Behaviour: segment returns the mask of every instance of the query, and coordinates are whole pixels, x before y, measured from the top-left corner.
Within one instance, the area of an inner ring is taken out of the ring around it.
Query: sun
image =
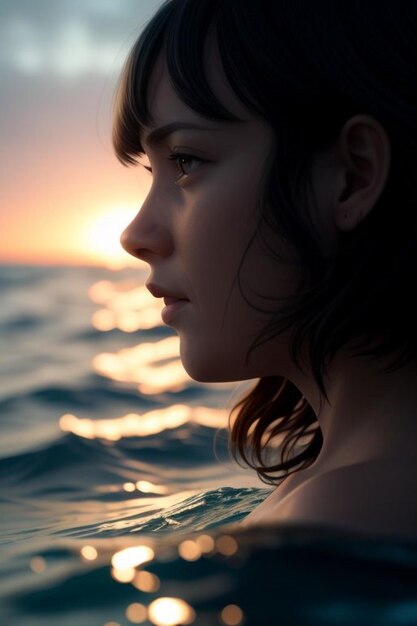
[[[86,223],[86,235],[84,244],[88,251],[91,258],[111,269],[120,269],[129,265],[137,265],[138,261],[133,259],[122,247],[120,243],[120,236],[123,231],[131,221],[135,215],[135,210],[126,208],[115,208],[95,216]]]

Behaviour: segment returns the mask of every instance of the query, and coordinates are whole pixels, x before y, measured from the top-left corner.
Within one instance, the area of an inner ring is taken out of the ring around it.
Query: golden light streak
[[[136,437],[153,435],[162,432],[167,429],[174,429],[188,422],[191,409],[186,405],[174,405],[166,409],[149,411],[146,415],[133,414],[129,414],[120,418],[111,419],[95,420],[85,418],[81,419],[71,414],[65,414],[60,418],[59,423],[61,430],[75,434],[84,438],[90,439],[101,438],[116,441],[123,437]]]
[[[99,353],[92,361],[93,367],[98,374],[120,382],[136,383],[140,392],[147,395],[167,391],[181,391],[189,385],[190,378],[183,368],[179,355],[179,336],[171,336],[159,341],[145,342],[131,348],[125,348],[115,353]]]
[[[158,434],[168,429],[175,429],[187,424],[193,423],[213,428],[227,428],[228,411],[221,409],[213,409],[205,407],[193,407],[183,404],[175,404],[164,408],[151,410],[144,414],[132,413],[120,417],[101,419],[80,418],[71,414],[63,414],[59,420],[59,426],[61,430],[88,439],[105,439],[111,441],[117,441],[123,437],[143,437]],[[144,492],[165,493],[164,488],[145,481],[138,481],[135,487]],[[183,437],[188,438],[188,432]],[[128,487],[133,492],[134,488]]]
[[[179,624],[189,624],[193,622],[195,618],[195,612],[189,604],[180,598],[168,597],[162,597],[152,602],[148,608],[148,619],[157,626],[175,626]]]
[[[192,407],[185,404],[176,404],[162,409],[155,409],[142,414],[136,413],[129,413],[121,417],[102,419],[79,418],[69,412],[59,418],[59,426],[62,431],[71,433],[85,439],[105,439],[109,441],[117,441],[123,437],[146,437],[160,433],[165,430],[177,428],[184,425],[193,423],[212,428],[227,428],[228,411],[222,409],[212,409],[205,407]],[[139,481],[135,484],[137,489],[145,493],[167,493],[166,488],[151,483],[147,481]],[[124,484],[128,485],[126,491],[135,491],[130,482]],[[189,434],[185,434],[186,439]]]
[[[142,480],[136,481],[136,488],[143,493],[149,493],[164,494],[168,493],[168,488],[162,485],[156,485],[148,481]]]
[[[115,424],[113,420],[100,420],[96,422],[87,418],[85,419],[80,419],[73,415],[69,414],[65,414],[60,418],[59,423],[60,428],[65,432],[70,432],[84,438],[90,439],[101,438],[116,442],[121,436],[117,423]]]

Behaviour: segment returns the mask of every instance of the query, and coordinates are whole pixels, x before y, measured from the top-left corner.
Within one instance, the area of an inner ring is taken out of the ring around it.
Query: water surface
[[[6,266],[0,267],[1,308],[0,449],[1,516],[0,623],[9,626],[124,626],[128,624],[267,625],[372,625],[417,624],[417,542],[365,538],[322,528],[287,526],[242,531],[237,524],[271,492],[250,470],[239,467],[227,454],[227,419],[234,402],[255,382],[204,384],[191,380],[180,363],[178,334],[160,322],[161,303],[143,287],[148,271],[65,267]]]

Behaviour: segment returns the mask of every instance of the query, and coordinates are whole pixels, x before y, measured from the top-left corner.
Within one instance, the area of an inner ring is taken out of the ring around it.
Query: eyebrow
[[[171,122],[171,123],[158,127],[150,132],[146,137],[145,142],[148,146],[153,147],[160,143],[164,139],[168,136],[176,131],[183,129],[192,129],[209,131],[213,131],[220,130],[220,128],[211,127],[207,127],[201,126],[197,124],[186,122]]]

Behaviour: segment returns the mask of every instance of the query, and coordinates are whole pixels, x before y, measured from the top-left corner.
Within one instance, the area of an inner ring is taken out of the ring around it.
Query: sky
[[[119,245],[119,235],[138,211],[149,189],[151,179],[142,168],[125,168],[115,157],[111,143],[111,111],[119,73],[127,54],[148,20],[163,2],[159,0],[0,0],[0,262],[6,263],[99,265],[118,266],[138,264]]]

